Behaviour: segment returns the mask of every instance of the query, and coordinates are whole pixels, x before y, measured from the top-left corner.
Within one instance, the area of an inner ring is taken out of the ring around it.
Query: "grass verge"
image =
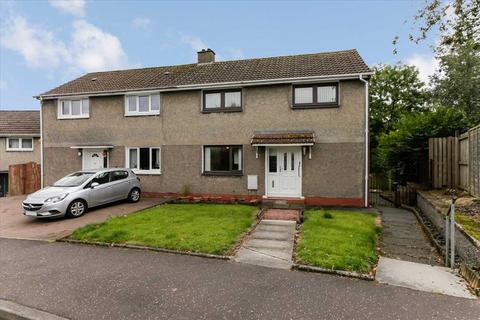
[[[376,223],[376,214],[357,211],[327,210],[309,210],[305,212],[304,219],[299,240],[297,244],[297,259],[299,263],[331,269],[368,273],[377,259],[376,251],[377,239],[381,229]]]
[[[87,225],[74,231],[70,238],[77,240],[140,245],[178,250],[222,255],[228,253],[245,232],[250,228],[254,219],[255,207],[244,205],[195,204],[167,204],[143,210],[126,216],[109,218],[105,223]]]
[[[474,217],[465,214],[460,212],[459,212],[455,214],[456,222],[460,224],[467,233],[477,240],[480,241],[480,216]]]

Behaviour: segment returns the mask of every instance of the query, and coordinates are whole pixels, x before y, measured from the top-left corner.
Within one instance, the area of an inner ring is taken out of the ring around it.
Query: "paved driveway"
[[[108,217],[124,215],[165,202],[165,199],[155,198],[144,198],[137,203],[130,203],[120,202],[109,205],[91,209],[86,214],[79,218],[73,219],[34,219],[23,215],[22,210],[21,203],[27,196],[15,196],[11,197],[0,197],[0,237],[7,238],[47,240],[56,240],[64,237],[70,234],[77,228],[89,224],[105,221]]]

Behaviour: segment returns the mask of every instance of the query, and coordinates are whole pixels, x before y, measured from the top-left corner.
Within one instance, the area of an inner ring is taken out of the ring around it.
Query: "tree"
[[[375,152],[375,156],[377,160],[377,165],[383,172],[393,176],[400,181],[412,181],[421,182],[422,174],[428,173],[428,138],[433,137],[444,137],[454,135],[456,131],[462,132],[468,128],[469,124],[467,117],[463,111],[459,109],[443,107],[436,107],[434,109],[413,114],[407,114],[403,116],[392,131],[380,135],[378,147]]]
[[[425,40],[431,32],[437,30],[440,34],[440,40],[435,51],[438,52],[445,49],[453,50],[467,42],[472,41],[477,49],[479,49],[480,43],[480,0],[426,0],[424,5],[413,18],[413,24],[418,26],[415,33],[409,34],[409,40],[417,44]],[[398,35],[393,39],[394,49],[394,53],[397,53]]]
[[[381,65],[374,67],[374,74],[371,79],[370,84],[370,102],[369,106],[371,139],[372,147],[376,147],[376,137],[381,133],[387,132],[393,129],[395,125],[402,116],[409,113],[422,111],[428,108],[426,101],[428,97],[425,85],[418,77],[418,71],[415,67],[411,66],[396,64],[398,65]]]
[[[462,109],[470,119],[472,125],[480,123],[480,48],[476,50],[476,45],[471,41],[457,47],[455,51],[442,54],[438,56],[441,71],[436,73],[432,78],[431,82],[433,87],[432,94],[434,100],[443,105]]]

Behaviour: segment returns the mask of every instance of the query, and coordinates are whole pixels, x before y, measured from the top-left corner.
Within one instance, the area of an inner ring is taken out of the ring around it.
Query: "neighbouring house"
[[[365,206],[368,171],[367,141],[368,133],[368,80],[372,72],[355,50],[217,62],[211,48],[198,52],[198,63],[171,66],[89,73],[37,96],[41,103],[43,148],[43,178],[46,185],[75,170],[109,167],[130,167],[140,176],[143,192],[147,195],[166,195],[188,193],[194,195],[246,198],[281,198],[310,205],[338,205]]]
[[[9,177],[9,166],[33,162],[40,164],[41,160],[40,129],[40,111],[22,111],[12,110],[10,111],[0,110],[0,196],[4,196],[8,193]]]

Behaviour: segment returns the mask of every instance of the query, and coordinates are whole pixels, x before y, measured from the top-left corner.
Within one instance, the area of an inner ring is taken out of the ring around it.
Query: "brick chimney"
[[[208,48],[209,49],[202,49],[202,50],[197,52],[198,58],[198,64],[205,63],[215,62],[215,52],[212,50]]]

